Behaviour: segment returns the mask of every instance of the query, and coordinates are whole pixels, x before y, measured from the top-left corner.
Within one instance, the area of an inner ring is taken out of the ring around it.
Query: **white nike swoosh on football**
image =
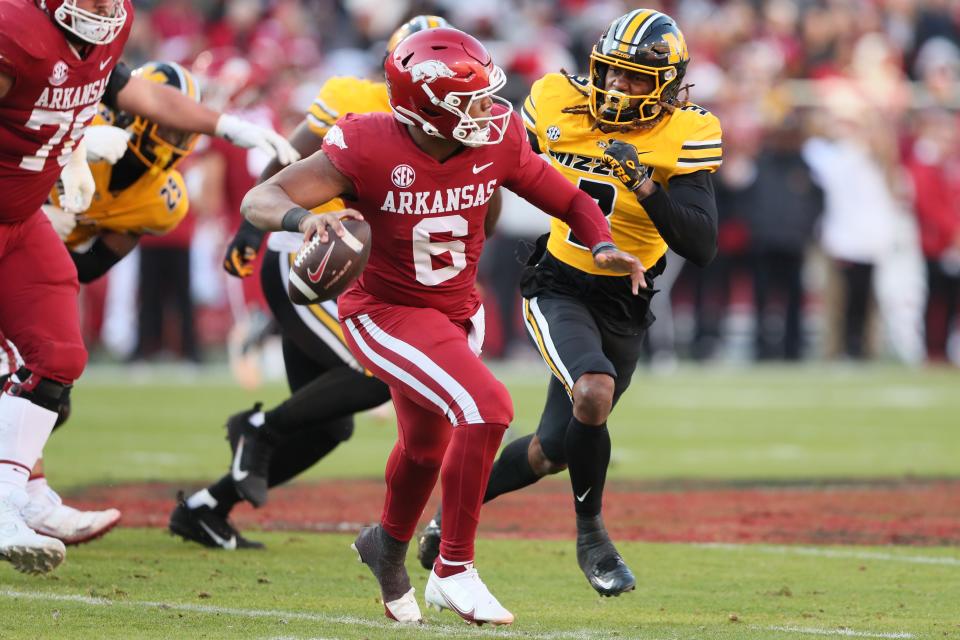
[[[234,458],[231,473],[232,476],[235,481],[240,482],[244,480],[250,473],[240,468],[240,462],[243,450],[244,439],[241,435]]]
[[[581,495],[580,496],[576,496],[577,501],[582,503],[587,496],[590,492],[592,488],[592,486],[591,486]]]
[[[101,71],[109,64],[112,59],[112,55],[98,65]]]
[[[225,549],[230,550],[236,549],[236,536],[231,536],[229,540],[225,540],[217,534],[208,526],[204,522],[200,521],[200,525],[213,540],[220,546]]]
[[[473,174],[477,174],[481,172],[495,163],[494,162],[490,162],[483,165],[477,166],[478,165],[473,165],[472,172],[473,170]]]

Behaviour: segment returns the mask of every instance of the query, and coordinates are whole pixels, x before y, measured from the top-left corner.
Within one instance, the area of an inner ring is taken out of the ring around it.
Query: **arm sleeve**
[[[590,248],[601,242],[612,242],[609,225],[603,214],[594,200],[571,183],[532,150],[522,132],[518,131],[517,136],[520,141],[519,164],[503,185],[538,208],[568,224],[576,235]]]
[[[71,250],[70,255],[77,269],[79,281],[84,284],[94,281],[103,275],[122,258],[108,248],[102,239],[98,238],[86,253],[77,253]]]
[[[717,225],[718,213],[710,171],[703,170],[689,174],[676,176],[669,181],[669,193],[659,187],[641,203],[660,234],[671,249],[681,256],[702,267],[712,261],[717,251]]]
[[[117,102],[119,92],[126,86],[131,77],[131,69],[122,61],[118,62],[110,76],[108,83],[101,100],[102,103],[115,112],[119,110]]]

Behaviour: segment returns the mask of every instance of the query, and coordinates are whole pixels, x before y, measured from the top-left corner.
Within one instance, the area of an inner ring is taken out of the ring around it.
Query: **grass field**
[[[391,626],[383,616],[374,580],[347,547],[353,535],[276,532],[257,533],[271,548],[265,553],[218,553],[185,544],[155,529],[120,529],[99,542],[70,550],[66,564],[49,577],[22,576],[0,565],[0,638],[404,638],[493,637],[542,639],[793,638],[832,637],[901,638],[960,638],[960,549],[922,547],[833,547],[622,543],[621,552],[638,574],[638,591],[610,601],[597,598],[578,572],[569,541],[480,540],[477,561],[485,581],[518,618],[512,628],[468,628],[450,613],[428,613],[428,625],[414,629]],[[690,369],[669,377],[652,377],[641,371],[611,421],[614,444],[612,477],[620,479],[708,479],[763,484],[806,480],[960,476],[960,374],[947,370],[915,371],[896,368],[761,368],[744,370]],[[273,385],[255,396],[238,390],[224,377],[129,376],[93,371],[77,386],[72,424],[49,442],[46,461],[51,484],[68,493],[93,484],[150,480],[202,483],[224,473],[228,456],[221,426],[225,416],[259,399],[272,402],[284,397],[283,387]],[[379,478],[394,435],[393,424],[362,416],[353,439],[304,478]],[[539,367],[502,373],[516,400],[518,432],[533,430],[539,413],[545,377]],[[417,570],[413,581],[421,595],[426,575]]]

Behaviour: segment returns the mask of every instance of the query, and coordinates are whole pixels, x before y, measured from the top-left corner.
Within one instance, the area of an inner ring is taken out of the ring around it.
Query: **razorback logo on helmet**
[[[428,60],[413,65],[410,70],[413,82],[424,82],[429,84],[441,78],[451,78],[455,77],[455,73],[445,64],[441,61],[437,60]]]

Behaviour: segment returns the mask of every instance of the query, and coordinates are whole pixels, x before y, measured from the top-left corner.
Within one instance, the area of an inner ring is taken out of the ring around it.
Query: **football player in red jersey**
[[[567,181],[531,150],[519,118],[497,93],[507,81],[486,50],[475,38],[451,28],[418,32],[400,43],[384,63],[393,114],[347,115],[327,132],[321,151],[284,170],[251,191],[244,200],[242,213],[261,229],[302,231],[308,237],[343,233],[341,217],[365,218],[372,228],[373,249],[365,271],[338,300],[340,320],[352,351],[362,364],[390,386],[397,412],[399,437],[386,467],[387,493],[379,526],[362,529],[354,546],[379,582],[387,616],[407,623],[422,619],[404,564],[408,543],[439,476],[442,482],[445,517],[440,554],[427,582],[425,598],[428,605],[451,609],[471,623],[510,624],[514,618],[486,588],[473,566],[475,537],[481,503],[491,465],[514,409],[507,391],[478,358],[483,338],[482,311],[475,284],[488,202],[497,186],[505,186],[571,225],[592,250],[596,266],[631,275],[634,293],[642,285],[643,267],[637,259],[615,248],[606,221],[594,200]],[[312,215],[306,210],[340,195],[354,203],[355,209]]]
[[[24,486],[74,381],[83,370],[87,355],[80,335],[77,302],[77,272],[51,224],[40,209],[64,166],[86,166],[80,154],[73,164],[69,161],[100,101],[167,126],[224,137],[239,145],[264,147],[289,162],[298,155],[281,136],[203,107],[175,90],[130,75],[129,69],[117,64],[131,28],[133,7],[130,0],[0,0],[0,187],[5,197],[0,209],[0,280],[3,284],[0,331],[18,347],[26,365],[11,377],[0,394],[0,556],[24,572],[47,572],[61,563],[66,553],[61,541],[35,533],[25,524],[21,512],[27,502]]]

